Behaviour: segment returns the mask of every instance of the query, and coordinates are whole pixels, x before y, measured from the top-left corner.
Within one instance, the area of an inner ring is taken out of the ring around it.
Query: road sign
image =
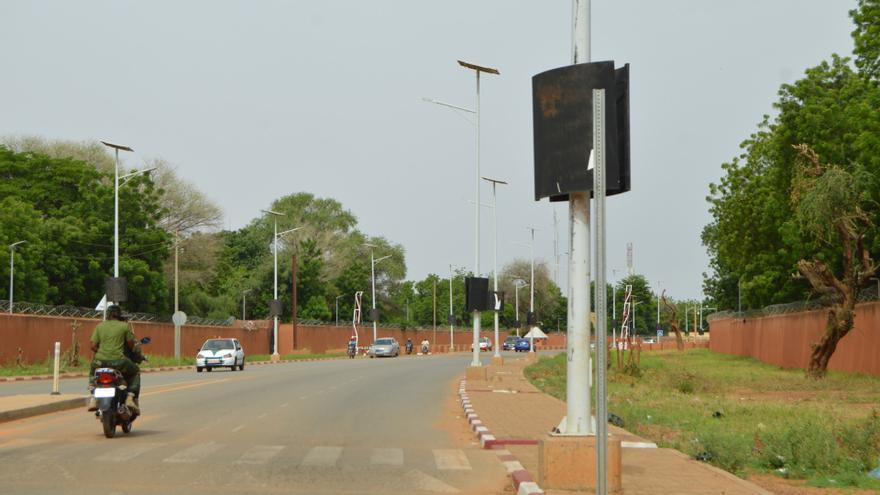
[[[664,331],[662,329],[658,329],[657,332],[657,337],[663,337],[664,335]]]
[[[185,324],[187,320],[187,315],[183,311],[177,310],[172,316],[172,322],[176,325],[181,326]]]

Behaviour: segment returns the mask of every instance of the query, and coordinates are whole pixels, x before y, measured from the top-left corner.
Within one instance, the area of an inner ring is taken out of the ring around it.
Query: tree
[[[826,161],[848,168],[857,163],[869,174],[880,175],[880,85],[877,80],[878,55],[880,47],[880,8],[877,0],[860,0],[857,8],[850,13],[856,25],[853,35],[855,46],[855,69],[848,59],[834,55],[831,59],[807,70],[804,78],[780,88],[778,101],[774,106],[779,114],[773,119],[766,115],[756,131],[742,145],[744,153],[722,167],[725,173],[720,183],[711,185],[708,200],[713,221],[703,229],[702,239],[709,252],[711,273],[704,278],[704,291],[722,308],[737,308],[737,288],[742,283],[743,307],[748,308],[801,300],[808,296],[811,287],[802,280],[794,279],[789,274],[798,271],[798,261],[816,256],[831,258],[835,253],[828,245],[818,245],[801,231],[790,201],[797,160],[796,144],[807,143]],[[880,251],[876,227],[866,233],[866,246],[875,258]],[[880,201],[880,186],[874,182],[865,192],[875,203]]]
[[[853,174],[841,167],[820,162],[818,155],[806,145],[797,146],[799,157],[799,168],[793,184],[791,200],[798,224],[806,234],[819,244],[834,250],[838,256],[828,260],[821,251],[814,258],[799,260],[798,270],[818,294],[830,296],[831,300],[825,332],[813,346],[808,372],[811,377],[818,378],[826,374],[829,361],[836,349],[838,342],[852,330],[854,323],[854,310],[860,290],[878,269],[865,244],[866,237],[873,227],[873,219],[864,207],[870,201],[862,186],[872,180],[860,167]]]

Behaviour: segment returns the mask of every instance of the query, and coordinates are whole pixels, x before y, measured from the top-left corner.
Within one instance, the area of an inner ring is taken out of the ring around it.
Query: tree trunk
[[[825,331],[820,340],[812,345],[812,351],[807,376],[814,378],[823,378],[827,373],[827,366],[840,340],[847,335],[854,325],[854,298],[844,303],[842,307],[830,309]]]

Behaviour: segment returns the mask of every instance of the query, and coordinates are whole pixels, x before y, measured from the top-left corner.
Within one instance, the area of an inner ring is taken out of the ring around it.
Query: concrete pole
[[[278,247],[277,243],[278,239],[277,226],[277,216],[273,215],[273,223],[274,227],[273,244],[274,266],[274,285],[273,300],[278,300],[278,282],[277,278],[278,272]],[[278,315],[273,316],[273,356],[278,356]]]
[[[61,345],[60,342],[55,342],[54,347],[54,359],[53,382],[53,387],[52,391],[50,395],[60,395],[60,349]]]
[[[375,286],[375,263],[373,250],[371,248],[371,303],[373,311],[371,315],[373,331],[373,343],[375,343],[377,338],[377,319],[375,316],[376,305]]]
[[[569,435],[587,435],[592,433],[590,398],[591,393],[589,381],[590,367],[589,345],[590,337],[589,317],[591,309],[590,280],[590,194],[586,192],[570,193],[569,202],[571,237],[569,272],[569,280],[571,299],[567,345],[567,377],[565,433]],[[572,62],[576,64],[590,62],[590,0],[573,0]],[[592,136],[584,136],[584,139],[592,139]],[[589,164],[583,163],[584,169]]]
[[[174,313],[176,314],[179,310],[179,298],[178,283],[179,279],[178,272],[179,266],[178,262],[179,258],[179,231],[175,231],[174,269]],[[181,328],[179,324],[175,323],[174,328],[174,353],[175,359],[180,360],[181,346]]]
[[[474,270],[474,276],[479,278],[480,270],[480,262],[479,258],[480,246],[480,182],[481,178],[480,171],[480,70],[476,71],[476,103],[475,107],[476,129],[476,164],[475,187],[475,247]],[[472,361],[471,366],[481,366],[480,358],[479,337],[481,326],[481,315],[479,309],[473,312],[473,338]]]
[[[114,277],[119,277],[119,235],[118,231],[119,217],[119,175],[118,148],[115,148],[115,163],[114,196]],[[108,300],[106,304],[110,304]]]
[[[449,265],[450,270],[449,289],[449,316],[454,316],[453,305],[453,292],[452,285],[453,275],[452,264]],[[453,320],[454,319],[450,318],[450,352],[454,352],[454,325]]]
[[[14,251],[15,247],[26,242],[27,241],[19,241],[13,243],[9,245],[10,255],[10,270],[9,293],[9,314],[13,314],[13,306],[14,300],[13,296],[14,290]]]
[[[493,290],[497,298],[498,286],[497,255],[497,234],[498,230],[497,217],[497,201],[496,190],[497,182],[492,181],[493,201],[493,235],[494,239],[493,244]],[[494,357],[501,357],[499,342],[499,310],[494,310]]]
[[[519,315],[519,306],[518,291],[520,287],[518,280],[515,284],[515,311],[516,319],[521,325],[521,321]],[[516,329],[517,338],[520,337],[519,326]]]

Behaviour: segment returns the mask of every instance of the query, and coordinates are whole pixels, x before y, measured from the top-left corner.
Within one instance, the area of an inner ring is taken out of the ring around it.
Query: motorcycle
[[[407,355],[411,355],[413,350],[413,345],[411,342],[407,342],[405,346]]]
[[[115,437],[116,427],[118,424],[124,433],[130,433],[132,424],[139,414],[131,410],[124,404],[128,393],[126,381],[121,372],[113,368],[97,368],[95,372],[95,387],[93,393],[97,403],[96,418],[101,421],[105,437],[110,438]],[[147,358],[137,351],[132,353],[126,352],[127,356],[138,364]],[[150,337],[144,337],[137,343],[146,345],[151,341]]]
[[[428,355],[429,353],[429,347],[427,344],[423,344],[421,348],[422,352],[420,352],[424,355]]]
[[[348,355],[350,359],[354,359],[356,355],[357,351],[357,346],[355,345],[349,345],[348,350]]]

